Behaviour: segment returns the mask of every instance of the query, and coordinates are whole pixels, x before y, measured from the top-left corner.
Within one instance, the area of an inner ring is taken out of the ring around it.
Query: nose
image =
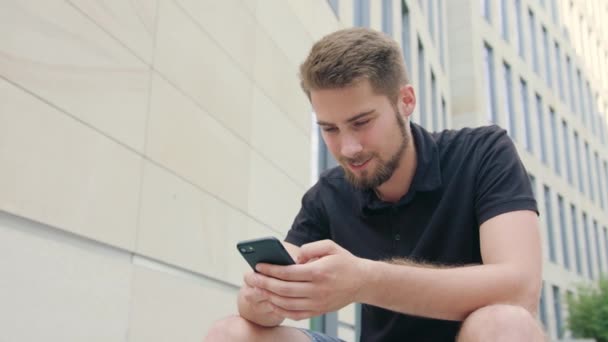
[[[349,158],[353,158],[362,151],[362,146],[360,142],[352,135],[346,134],[342,136],[341,147],[341,153],[343,157]]]

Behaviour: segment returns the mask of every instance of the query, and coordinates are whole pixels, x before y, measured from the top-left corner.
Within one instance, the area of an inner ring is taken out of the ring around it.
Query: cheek
[[[327,148],[331,154],[335,156],[339,155],[339,148],[340,150],[338,139],[327,134],[323,134],[323,139]]]

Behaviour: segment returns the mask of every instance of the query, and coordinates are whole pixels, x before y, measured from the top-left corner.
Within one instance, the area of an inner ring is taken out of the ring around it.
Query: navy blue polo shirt
[[[479,228],[484,221],[503,213],[519,210],[532,210],[538,212],[528,175],[511,140],[503,129],[493,126],[430,133],[412,122],[411,130],[417,153],[417,167],[409,191],[396,203],[381,202],[373,190],[358,190],[348,183],[340,166],[323,173],[316,184],[303,196],[301,208],[285,240],[298,246],[319,240],[330,239],[357,256],[373,260],[383,260],[397,257],[419,262],[447,265],[481,264]],[[361,341],[454,341],[461,322],[415,317],[364,304],[362,308]]]

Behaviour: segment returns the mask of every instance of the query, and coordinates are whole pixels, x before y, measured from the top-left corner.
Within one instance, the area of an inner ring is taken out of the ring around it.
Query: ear
[[[404,119],[408,119],[413,112],[415,108],[416,104],[416,96],[413,87],[409,84],[400,87],[398,103],[399,108],[401,113],[404,117]]]

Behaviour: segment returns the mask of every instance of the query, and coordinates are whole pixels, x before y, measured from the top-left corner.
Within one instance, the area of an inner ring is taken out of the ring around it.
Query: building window
[[[434,72],[431,69],[431,104],[432,118],[433,122],[432,123],[432,129],[434,130],[438,130],[439,124],[439,118],[438,103],[437,84]]]
[[[539,73],[539,63],[537,47],[536,25],[535,16],[532,10],[528,9],[529,25],[531,44],[532,59],[533,67],[534,72]]]
[[[604,161],[603,163],[605,184],[604,184],[606,188],[605,190],[607,195],[608,195],[608,162]],[[607,248],[608,250],[608,245]]]
[[[545,126],[542,99],[539,94],[535,95],[536,102],[537,122],[539,135],[540,153],[541,160],[544,164],[548,164],[546,149]]]
[[[582,163],[580,155],[581,155],[580,151],[581,151],[578,134],[575,130],[574,135],[574,153],[576,160],[578,179],[578,183],[579,191],[584,194],[585,192],[584,187],[583,176],[582,167]]]
[[[602,191],[606,184],[602,185],[602,180],[600,164],[598,152],[594,152],[595,166],[595,170],[597,182],[598,196],[600,200],[600,205],[602,209],[606,209],[605,207],[605,203],[607,199],[605,198],[608,194],[604,191]]]
[[[587,171],[588,188],[589,190],[590,197],[592,201],[595,201],[595,194],[593,182],[593,176],[591,160],[591,156],[588,142],[586,141],[584,142],[585,156],[585,163]]]
[[[555,50],[555,64],[558,87],[560,98],[565,101],[565,97],[563,83],[562,71],[561,60],[561,52],[559,44],[556,40],[554,44]]]
[[[556,323],[556,336],[561,339],[563,336],[564,331],[563,326],[562,312],[561,297],[559,288],[556,286],[552,286],[552,290],[554,306],[555,315]]]
[[[435,16],[434,1],[436,0],[428,0],[428,4],[427,6],[428,10],[427,15],[428,19],[427,21],[430,35],[432,40],[436,42],[435,35]]]
[[[570,101],[569,102],[571,111],[574,113],[576,112],[575,105],[574,84],[573,82],[572,69],[571,61],[569,56],[566,56],[566,72],[568,80],[569,93],[569,97]]]
[[[499,13],[499,17],[501,33],[502,38],[506,41],[510,40],[509,39],[509,27],[508,12],[507,3],[511,1],[512,0],[500,0],[500,3],[498,7]]]
[[[552,214],[552,208],[551,193],[549,187],[546,185],[543,186],[544,191],[545,211],[545,218],[547,234],[549,246],[549,256],[551,261],[555,263],[557,262],[556,253],[555,241],[553,232],[554,226],[552,220],[553,219]]]
[[[393,9],[392,0],[382,0],[382,28],[383,32],[390,36],[394,35],[393,34]]]
[[[552,19],[555,25],[558,25],[558,13],[557,4],[557,0],[551,0],[550,2],[552,17]]]
[[[404,0],[401,1],[402,15],[402,45],[404,58],[408,68],[413,68],[411,57],[410,31],[410,20],[409,9],[406,4]]]
[[[505,92],[506,98],[504,102],[505,108],[505,117],[506,123],[505,127],[508,131],[511,138],[516,139],[516,125],[513,108],[513,102],[512,79],[511,69],[510,65],[503,61],[503,73]]]
[[[600,275],[601,273],[604,268],[602,260],[601,253],[600,239],[601,239],[597,220],[593,219],[593,225],[595,241],[596,258],[598,263],[598,268]]]
[[[481,0],[481,8],[482,16],[489,22],[491,22],[491,16],[490,1],[488,0]]]
[[[532,153],[533,149],[533,146],[531,134],[531,123],[529,111],[528,94],[527,84],[526,81],[520,78],[521,104],[522,102],[522,113],[524,117],[524,145],[528,151],[528,152]]]
[[[562,246],[562,252],[564,267],[567,269],[571,269],[569,254],[568,243],[566,222],[565,213],[565,208],[564,201],[562,196],[558,194],[558,207],[559,217],[560,231]]]
[[[425,59],[424,48],[419,37],[418,40],[418,66],[419,82],[420,118],[420,122],[423,127],[428,128],[427,123],[426,95],[426,66]]]
[[[570,154],[570,147],[568,127],[566,120],[562,120],[562,135],[564,146],[564,152],[566,171],[567,180],[570,185],[574,184],[573,183],[572,170]]]
[[[556,174],[561,176],[561,165],[559,149],[558,128],[557,118],[554,109],[550,107],[549,110],[551,129],[552,142],[553,156],[553,162],[554,170]]]
[[[354,0],[354,26],[369,27],[370,25],[370,11],[369,0]]]
[[[522,58],[525,58],[525,47],[524,49],[525,44],[522,27],[522,23],[521,14],[522,13],[521,6],[521,0],[515,0],[515,20],[517,43],[519,56]]]
[[[580,68],[576,70],[578,88],[579,102],[579,108],[581,117],[584,117],[585,113],[584,96],[583,89],[583,85],[581,73]]]
[[[588,275],[590,279],[595,279],[594,271],[592,258],[591,247],[589,232],[588,219],[587,214],[583,211],[582,216],[583,226],[585,242],[585,248],[584,248],[586,252],[587,262]]]
[[[492,47],[485,43],[484,44],[484,73],[486,84],[487,106],[486,108],[487,112],[486,116],[487,120],[491,123],[497,123],[496,116],[495,82],[494,71],[493,52]]]
[[[604,238],[604,243],[605,249],[604,247],[605,256],[605,260],[608,265],[608,227],[604,226],[603,228]]]
[[[552,88],[552,74],[551,67],[550,48],[548,35],[547,30],[543,25],[542,29],[543,41],[543,45],[545,61],[545,79],[547,84],[549,88]]]
[[[536,178],[532,174],[528,174],[529,179],[533,193],[533,195],[535,199],[537,198],[536,193]]]
[[[597,136],[596,127],[595,122],[594,124],[595,110],[596,107],[594,103],[590,85],[589,81],[587,81],[586,84],[587,103],[587,107],[588,111],[585,113],[586,121],[585,119],[587,126],[591,126],[591,130],[593,134],[593,135]]]
[[[445,98],[442,95],[441,104],[442,113],[443,125],[442,129],[447,129],[448,127],[448,116],[447,111]]]
[[[443,0],[437,0],[437,9],[438,15],[437,13],[438,18],[439,42],[440,62],[443,69],[445,69],[445,38],[444,31]]]
[[[576,270],[579,275],[582,275],[582,265],[580,252],[581,250],[579,241],[578,226],[577,211],[575,205],[571,203],[571,213],[572,227],[574,247],[575,259]]]
[[[544,280],[541,285],[541,291],[539,307],[539,313],[540,319],[544,327],[545,326],[547,325],[547,313],[545,293],[545,285]]]
[[[337,19],[338,17],[339,19],[339,0],[329,0],[327,1],[331,8],[333,12]]]

